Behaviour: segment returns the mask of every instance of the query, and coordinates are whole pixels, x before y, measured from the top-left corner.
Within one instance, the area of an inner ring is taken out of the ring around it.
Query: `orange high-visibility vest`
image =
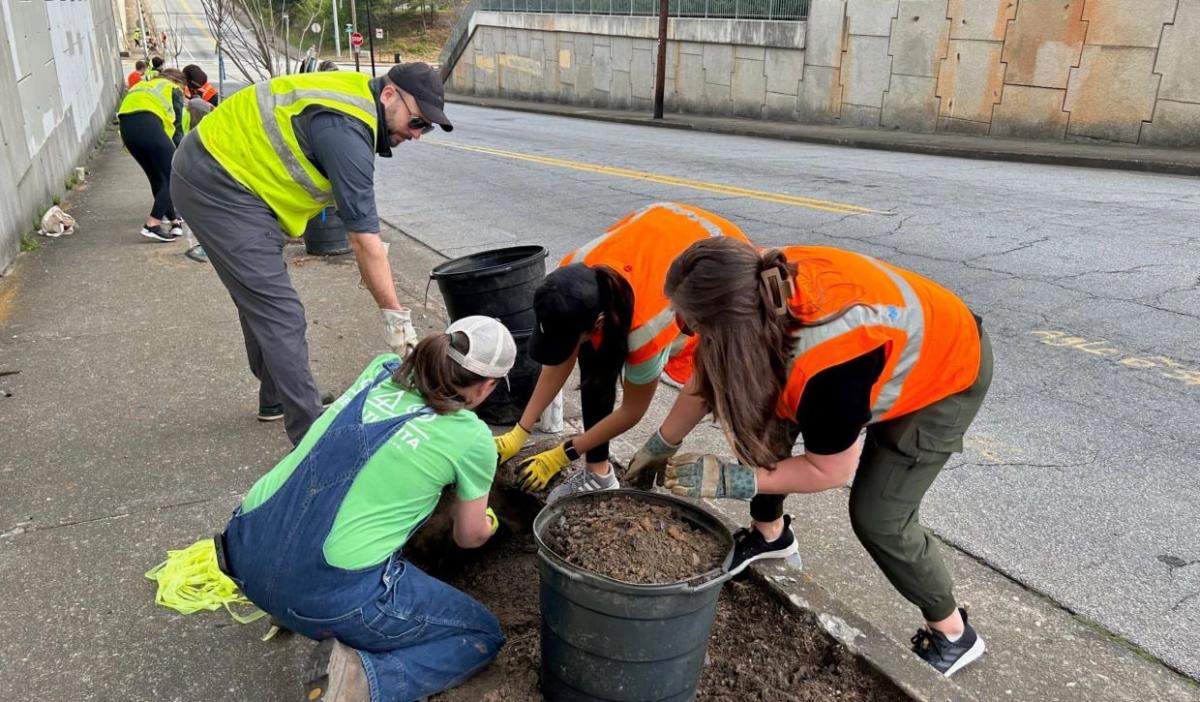
[[[212,98],[217,94],[216,88],[212,86],[210,82],[206,82],[205,84],[197,89],[198,94],[204,101],[212,103]]]
[[[814,246],[797,246],[783,249],[786,259],[799,267],[790,304],[792,314],[807,325],[797,332],[786,386],[777,403],[776,415],[794,419],[807,381],[821,371],[858,357],[883,346],[886,358],[883,371],[871,391],[872,424],[916,411],[971,386],[978,376],[980,357],[980,338],[976,320],[962,299],[925,277],[866,256],[835,248]]]
[[[693,206],[670,202],[652,204],[628,215],[608,229],[605,233],[562,259],[561,266],[580,261],[591,267],[603,265],[612,269],[629,283],[633,291],[634,307],[626,362],[631,365],[642,363],[671,347],[667,371],[676,382],[685,383],[691,375],[695,340],[680,339],[682,334],[675,322],[673,309],[663,290],[668,269],[675,258],[697,241],[710,237],[726,236],[749,242],[736,225],[714,214]]]

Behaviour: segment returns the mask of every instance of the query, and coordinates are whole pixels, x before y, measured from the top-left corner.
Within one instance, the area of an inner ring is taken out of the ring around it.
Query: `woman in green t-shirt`
[[[482,402],[512,367],[516,351],[511,335],[496,319],[470,316],[421,341],[403,364],[391,353],[376,359],[352,386],[310,429],[301,444],[250,490],[218,540],[222,549],[222,567],[249,599],[289,629],[321,641],[306,668],[308,699],[344,702],[417,699],[461,683],[492,660],[504,642],[497,620],[484,606],[466,594],[422,572],[398,552],[413,531],[432,513],[445,486],[455,485],[457,499],[452,508],[454,540],[465,549],[481,546],[495,531],[498,522],[486,503],[497,460],[489,429],[470,410]]]

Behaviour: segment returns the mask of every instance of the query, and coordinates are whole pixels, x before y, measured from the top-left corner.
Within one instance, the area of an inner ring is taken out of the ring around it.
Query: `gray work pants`
[[[251,373],[260,381],[259,402],[261,406],[283,405],[286,431],[292,443],[297,445],[322,409],[320,395],[309,366],[304,309],[288,275],[282,253],[285,237],[272,210],[259,198],[232,179],[203,148],[195,134],[187,135],[175,158],[171,184],[172,200],[206,251],[209,260],[237,307]]]

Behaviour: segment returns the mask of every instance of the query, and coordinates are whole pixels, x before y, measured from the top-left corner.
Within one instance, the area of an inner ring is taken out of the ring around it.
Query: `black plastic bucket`
[[[733,540],[727,528],[717,519],[690,502],[672,496],[625,489],[570,495],[543,509],[534,522],[534,535],[539,550],[542,664],[541,691],[551,702],[641,702],[680,701],[693,699],[702,669],[721,585],[728,579],[727,567],[732,556]],[[668,505],[690,524],[718,537],[730,549],[723,566],[686,581],[669,584],[639,585],[615,580],[570,564],[549,549],[541,536],[566,505],[576,500],[608,499],[620,495],[634,496],[651,504]]]
[[[522,413],[531,396],[542,366],[528,357],[527,348],[532,332],[528,331],[512,332],[517,351],[516,361],[507,378],[507,382],[501,381],[489,397],[474,410],[485,423],[493,425],[511,426],[519,421]]]
[[[547,249],[541,246],[520,246],[481,252],[448,261],[435,267],[430,276],[437,284],[452,320],[472,315],[482,315],[499,319],[514,334],[532,330],[537,322],[533,307],[533,294],[545,276],[545,260],[548,254]]]
[[[344,224],[333,207],[327,207],[309,222],[304,235],[306,252],[311,255],[339,255],[348,253],[352,250]]]

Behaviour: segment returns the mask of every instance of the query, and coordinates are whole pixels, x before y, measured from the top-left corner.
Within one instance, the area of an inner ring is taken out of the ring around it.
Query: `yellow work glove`
[[[564,444],[560,444],[553,449],[537,454],[522,461],[518,471],[518,481],[523,490],[529,492],[534,492],[543,490],[554,476],[571,462],[565,451]]]
[[[518,423],[514,427],[504,434],[493,437],[498,455],[498,463],[504,463],[517,455],[529,437],[529,433]]]
[[[494,535],[498,529],[500,524],[497,516],[492,508],[488,507],[485,512],[485,515],[488,521],[490,528],[490,534]]]

